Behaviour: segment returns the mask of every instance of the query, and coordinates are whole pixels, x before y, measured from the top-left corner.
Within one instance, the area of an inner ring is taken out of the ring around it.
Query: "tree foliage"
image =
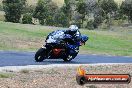
[[[132,0],[126,0],[121,4],[120,8],[114,0],[64,0],[64,3],[62,7],[58,7],[56,3],[52,2],[52,0],[38,0],[38,2],[36,6],[28,6],[28,4],[26,4],[26,0],[3,0],[3,8],[5,12],[5,15],[6,21],[13,22],[19,22],[20,18],[23,16],[22,20],[24,24],[25,23],[32,23],[32,17],[37,18],[38,21],[39,19],[39,23],[43,25],[53,26],[57,26],[66,27],[70,25],[71,24],[75,24],[81,27],[90,29],[91,28],[97,28],[104,23],[106,26],[107,24],[107,28],[111,26],[111,25],[115,23],[112,21],[118,20],[122,20],[125,18],[126,20],[127,16],[130,23],[131,22],[132,24]],[[2,11],[1,5],[0,8]]]
[[[104,13],[104,16],[107,21],[106,21],[108,29],[109,27],[110,29],[112,22],[112,16],[114,16],[115,15],[117,10],[118,10],[118,7],[117,2],[116,4],[114,0],[101,0],[100,3],[101,1],[100,6],[102,9]]]
[[[69,23],[69,20],[67,16],[66,17],[66,13],[65,15],[63,11],[62,13],[61,9],[59,12],[58,10],[58,14],[57,12],[54,17],[55,25],[55,26],[68,27]]]
[[[33,15],[34,18],[38,18],[40,22],[40,24],[45,25],[51,25],[52,26],[53,25],[52,21],[53,23],[53,19],[54,15],[58,9],[58,6],[50,0],[39,0],[34,12]]]
[[[129,22],[131,22],[132,24],[132,0],[124,0],[126,1],[122,2],[122,4],[120,8],[122,13],[125,15],[129,16],[128,17]]]
[[[35,5],[30,5],[26,4],[24,10],[23,9],[23,14],[28,13],[34,14],[33,13],[36,7]]]
[[[63,10],[63,12],[69,19],[70,21],[72,17],[72,8],[71,1],[73,0],[64,0],[64,4],[61,9],[62,12]]]
[[[101,7],[105,12],[106,14],[111,13],[117,11],[118,7],[118,6],[115,2],[114,0],[102,0],[101,3]]]
[[[3,0],[3,8],[5,13],[5,17],[6,21],[13,22],[17,23],[18,22],[20,21],[21,15],[23,11],[24,5],[25,7],[26,0]]]
[[[32,24],[32,14],[28,13],[27,13],[23,15],[22,22],[24,24]]]
[[[3,7],[0,3],[0,11],[3,11]]]
[[[78,1],[76,10],[77,10],[78,13],[81,14],[81,18],[80,16],[82,22],[81,23],[83,27],[84,18],[85,20],[86,10],[86,4],[83,0],[79,0],[81,1]]]

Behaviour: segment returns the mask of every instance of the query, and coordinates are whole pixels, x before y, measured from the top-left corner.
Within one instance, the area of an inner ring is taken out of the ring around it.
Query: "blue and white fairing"
[[[63,31],[58,30],[56,31],[55,31],[49,34],[47,39],[46,42],[47,43],[58,43],[63,39],[65,35]]]

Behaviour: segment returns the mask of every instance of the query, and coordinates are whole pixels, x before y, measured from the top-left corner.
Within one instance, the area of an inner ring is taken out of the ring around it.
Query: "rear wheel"
[[[35,61],[38,62],[42,62],[45,58],[46,60],[45,54],[44,56],[46,49],[45,48],[41,48],[36,52],[35,57]]]

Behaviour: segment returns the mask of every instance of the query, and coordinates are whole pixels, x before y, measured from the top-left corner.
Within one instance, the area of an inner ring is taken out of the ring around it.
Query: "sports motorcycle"
[[[44,45],[36,52],[35,57],[35,61],[37,62],[41,62],[46,59],[62,59],[67,62],[68,62],[75,58],[79,52],[79,47],[86,44],[84,43],[89,39],[85,39],[85,42],[80,40],[79,42],[73,44],[74,40],[73,41],[72,36],[67,34],[63,39],[57,39],[59,40],[55,43],[53,44],[50,44],[46,42],[46,44]]]

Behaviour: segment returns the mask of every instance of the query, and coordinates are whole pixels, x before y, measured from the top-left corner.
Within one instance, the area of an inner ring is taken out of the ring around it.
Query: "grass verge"
[[[5,22],[0,22],[0,50],[14,50],[31,51],[35,51],[40,47],[41,47],[44,42],[45,38],[51,31],[59,29],[64,29],[62,28],[53,27],[47,26],[33,25],[25,24],[11,23]],[[127,29],[122,29],[125,31],[103,31],[91,30],[93,31],[85,30],[81,30],[82,34],[85,34],[89,36],[89,40],[86,44],[86,45],[81,47],[81,53],[98,54],[104,54],[117,55],[128,56],[132,56],[132,29],[128,28],[130,29],[125,28]]]
[[[0,78],[8,78],[12,76],[12,74],[6,73],[0,73]]]

